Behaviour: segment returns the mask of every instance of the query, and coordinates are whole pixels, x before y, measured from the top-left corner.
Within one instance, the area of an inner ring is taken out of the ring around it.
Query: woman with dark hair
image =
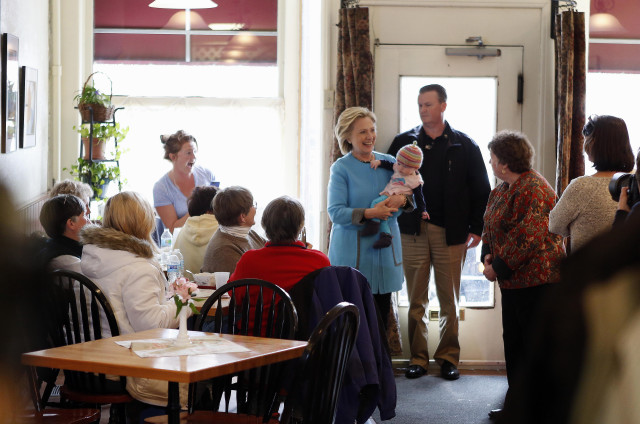
[[[195,187],[188,201],[188,209],[190,217],[186,221],[176,238],[174,248],[180,250],[184,258],[185,269],[193,273],[200,272],[204,259],[206,249],[209,241],[218,228],[218,222],[213,214],[212,203],[218,189],[213,186]]]
[[[510,389],[527,351],[527,345],[536,316],[536,311],[542,299],[551,288],[551,284],[559,281],[559,266],[565,252],[561,237],[548,232],[548,218],[557,198],[553,189],[539,173],[532,169],[534,152],[532,145],[524,134],[512,131],[501,131],[495,135],[488,146],[491,158],[490,162],[495,176],[503,181],[491,192],[484,217],[483,243],[481,257],[484,264],[484,276],[490,281],[498,281],[502,297],[503,342],[508,381]],[[492,418],[497,418],[502,410],[494,410],[488,415]]]
[[[304,225],[305,214],[304,209],[298,200],[287,196],[282,196],[271,201],[264,210],[261,223],[267,236],[268,240],[264,247],[260,249],[247,251],[238,262],[234,272],[230,277],[230,281],[246,278],[259,278],[276,284],[287,291],[302,278],[313,271],[330,265],[328,257],[320,251],[311,249],[303,242],[297,239]]]
[[[549,228],[551,232],[566,237],[570,237],[572,251],[580,247],[595,236],[610,229],[618,206],[609,193],[608,186],[612,176],[617,172],[630,172],[634,166],[634,159],[625,122],[621,119],[613,116],[604,115],[596,116],[590,116],[583,129],[584,143],[584,149],[597,172],[591,176],[585,176],[574,178],[566,188],[557,204],[551,212],[549,218]]]
[[[212,172],[205,168],[195,165],[198,146],[195,138],[179,129],[175,134],[160,136],[165,151],[164,158],[172,162],[172,170],[163,176],[153,187],[154,206],[165,227],[172,231],[177,227],[182,227],[189,216],[187,205],[187,200],[196,186],[205,186],[214,185],[215,178]]]
[[[246,251],[239,260],[229,281],[234,281],[246,278],[256,278],[271,282],[288,291],[305,276],[315,270],[329,266],[330,262],[325,254],[317,250],[310,249],[303,241],[299,241],[298,237],[304,225],[305,219],[305,210],[299,201],[288,196],[282,196],[271,201],[264,210],[261,223],[269,240],[262,249]],[[268,311],[269,300],[264,305],[265,318]],[[251,317],[250,328],[253,328],[253,317]],[[251,293],[252,301],[256,301]]]
[[[258,249],[264,247],[265,241],[261,236],[251,229],[255,223],[256,210],[257,206],[250,191],[245,188],[237,186],[231,186],[218,191],[213,200],[212,208],[219,225],[217,230],[211,238],[206,248],[201,272],[227,272],[232,273],[241,257],[245,252],[251,249]]]
[[[633,187],[621,187],[620,194],[614,221],[613,225],[617,226],[625,222],[633,216],[638,213],[640,202],[637,198],[637,194],[632,199],[633,204],[629,205],[630,197],[629,191],[635,188]],[[636,186],[634,191],[636,194],[640,189],[640,151],[639,149],[636,159],[636,171],[634,176]]]
[[[49,269],[69,269],[73,271],[79,271],[79,264],[83,249],[79,239],[80,230],[88,223],[87,209],[86,205],[82,199],[72,194],[62,194],[53,197],[44,202],[40,215],[40,222],[50,238],[45,241],[42,249],[38,255],[38,264],[48,265]]]

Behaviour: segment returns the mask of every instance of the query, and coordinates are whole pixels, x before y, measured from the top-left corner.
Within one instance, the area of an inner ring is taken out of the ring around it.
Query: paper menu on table
[[[251,350],[215,335],[206,335],[208,336],[192,337],[190,339],[192,343],[187,346],[174,346],[175,339],[150,339],[126,341],[121,341],[115,342],[121,346],[130,349],[140,357],[153,357],[212,354],[221,353],[247,352]]]

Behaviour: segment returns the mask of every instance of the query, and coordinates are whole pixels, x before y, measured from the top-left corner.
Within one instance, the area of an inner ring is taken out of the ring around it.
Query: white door
[[[496,57],[458,56],[447,56],[444,50],[455,46],[423,45],[378,45],[375,49],[375,84],[374,111],[377,117],[378,137],[375,150],[386,152],[395,135],[421,124],[418,112],[417,99],[419,88],[427,84],[438,83],[447,89],[448,98],[445,118],[452,127],[469,135],[481,148],[492,187],[495,181],[488,163],[489,155],[486,146],[497,130],[510,129],[522,131],[522,111],[521,96],[523,57],[523,47],[486,46],[500,49],[501,55]],[[461,283],[461,307],[467,307],[466,313],[461,317],[460,338],[462,359],[486,361],[502,359],[501,323],[499,303],[495,309],[495,286],[482,276],[479,247],[468,251]],[[430,314],[430,339],[435,338],[429,345],[435,347],[438,335],[437,314]],[[432,283],[430,309],[438,310]],[[400,293],[400,305],[406,304],[406,291]],[[486,309],[469,310],[473,307]]]

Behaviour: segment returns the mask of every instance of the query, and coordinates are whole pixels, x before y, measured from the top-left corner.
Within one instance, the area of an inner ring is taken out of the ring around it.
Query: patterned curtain
[[[359,106],[372,110],[373,76],[373,60],[370,48],[369,21],[369,8],[342,8],[340,12],[337,77],[334,108],[334,127],[340,114],[348,107]],[[331,163],[342,156],[336,139],[334,137],[331,152]]]
[[[573,178],[584,175],[583,137],[581,133],[585,120],[586,74],[585,43],[585,18],[583,12],[564,11],[556,16],[556,106],[557,152],[556,191],[559,197]]]

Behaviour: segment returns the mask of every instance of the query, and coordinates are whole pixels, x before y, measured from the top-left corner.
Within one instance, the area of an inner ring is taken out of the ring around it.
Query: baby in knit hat
[[[394,172],[389,182],[379,196],[371,202],[371,207],[380,202],[385,200],[390,196],[396,194],[408,195],[413,194],[416,202],[416,207],[421,213],[422,219],[429,219],[429,215],[427,211],[422,189],[423,181],[419,171],[423,159],[423,155],[415,140],[413,144],[405,146],[399,150],[396,156],[396,163],[384,160],[371,160],[371,167],[375,169],[379,166],[386,169],[395,171]],[[361,236],[370,236],[380,232],[380,238],[374,243],[373,248],[378,249],[390,247],[392,238],[390,228],[388,222],[375,218],[367,221],[364,228],[361,232]]]

